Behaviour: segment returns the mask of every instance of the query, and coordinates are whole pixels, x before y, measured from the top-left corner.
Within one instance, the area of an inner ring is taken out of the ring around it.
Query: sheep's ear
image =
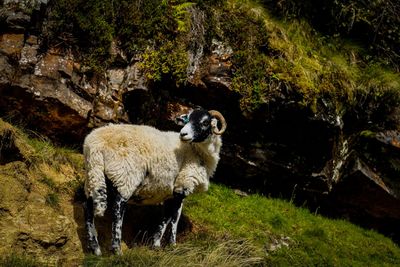
[[[213,128],[217,127],[218,123],[218,120],[217,119],[213,117],[211,120],[211,127]]]

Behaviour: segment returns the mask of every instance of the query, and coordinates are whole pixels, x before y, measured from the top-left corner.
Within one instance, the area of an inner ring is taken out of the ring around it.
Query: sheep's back
[[[172,194],[173,184],[179,169],[179,162],[175,155],[174,150],[179,144],[179,140],[178,133],[170,132],[162,132],[152,127],[146,126],[118,124],[112,124],[97,129],[87,136],[84,145],[84,155],[101,151],[104,161],[104,171],[108,179],[111,180],[123,197],[129,198],[133,195],[137,199],[148,204],[154,204],[162,201]]]

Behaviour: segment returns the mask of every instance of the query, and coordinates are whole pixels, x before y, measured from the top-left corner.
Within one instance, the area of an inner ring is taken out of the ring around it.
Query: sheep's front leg
[[[162,220],[156,232],[153,237],[153,247],[160,247],[162,238],[169,223],[171,223],[171,233],[169,243],[175,245],[176,243],[176,236],[178,223],[181,215],[183,200],[185,197],[185,195],[177,193],[174,193],[174,197],[171,199],[165,201],[164,206],[164,212]]]
[[[122,254],[121,248],[122,230],[123,219],[126,207],[127,200],[122,197],[117,191],[114,199],[113,208],[112,213],[113,211],[112,226],[112,241],[111,248],[113,252],[114,253],[118,255]]]
[[[84,204],[85,225],[86,229],[88,244],[88,249],[93,253],[98,256],[102,255],[101,254],[101,250],[98,242],[96,228],[95,230],[94,219],[93,200],[90,196]]]
[[[173,203],[171,203],[170,211],[171,219],[170,221],[171,225],[171,234],[169,238],[169,244],[175,245],[176,243],[177,228],[178,226],[179,220],[181,216],[183,204],[183,201],[186,196],[186,195],[178,193],[174,193]]]

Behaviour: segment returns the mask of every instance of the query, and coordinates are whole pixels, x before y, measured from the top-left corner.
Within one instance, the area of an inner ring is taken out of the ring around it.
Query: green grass
[[[185,201],[184,214],[189,217],[193,224],[193,232],[188,234],[174,247],[169,247],[159,250],[154,250],[144,247],[137,247],[127,250],[123,256],[99,257],[88,256],[85,260],[84,266],[398,266],[400,262],[400,248],[389,239],[373,231],[363,229],[346,221],[329,219],[311,213],[306,209],[297,207],[288,201],[268,198],[259,195],[239,196],[232,190],[220,185],[212,185],[208,193],[189,196]]]
[[[53,145],[51,141],[47,138],[39,134],[30,132],[31,136],[25,134],[21,132],[21,138],[32,148],[34,152],[30,156],[30,160],[35,164],[45,163],[50,165],[56,168],[58,171],[61,164],[71,164],[75,168],[83,168],[82,155],[77,152],[77,150],[70,148],[66,147],[62,147]]]
[[[247,197],[236,196],[233,191],[218,185],[213,185],[207,194],[189,197],[186,202],[185,212],[196,224],[203,225],[212,235],[227,235],[233,239],[244,238],[250,241],[268,254],[264,259],[265,264],[275,266],[309,266],[313,265],[328,266],[394,266],[400,264],[400,248],[389,239],[373,231],[363,229],[343,220],[332,220],[311,213],[306,209],[297,207],[287,201],[267,198],[257,195],[251,195]],[[267,252],[268,244],[282,240],[289,236],[289,247],[284,246],[273,252]]]

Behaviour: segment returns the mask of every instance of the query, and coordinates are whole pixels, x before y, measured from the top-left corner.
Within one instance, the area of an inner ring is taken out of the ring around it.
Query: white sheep
[[[165,209],[165,214],[159,227],[153,238],[153,246],[158,247],[168,225],[171,224],[171,233],[169,243],[175,244],[177,226],[181,213],[183,199],[190,193],[207,191],[209,184],[209,179],[214,173],[216,169],[222,144],[221,135],[226,130],[226,123],[224,117],[217,111],[207,111],[200,108],[177,118],[177,123],[184,126],[180,132],[164,132],[149,126],[122,124],[112,124],[93,130],[85,139],[83,148],[87,175],[85,182],[85,192],[87,199],[85,206],[85,221],[88,238],[88,248],[97,255],[101,255],[94,223],[94,216],[103,216],[107,206],[107,179],[111,182],[115,197],[113,201],[112,236],[112,243],[111,247],[114,253],[120,254],[121,232],[124,213],[127,201],[142,205],[150,205],[164,203]],[[221,131],[217,126],[218,119],[221,124]]]

